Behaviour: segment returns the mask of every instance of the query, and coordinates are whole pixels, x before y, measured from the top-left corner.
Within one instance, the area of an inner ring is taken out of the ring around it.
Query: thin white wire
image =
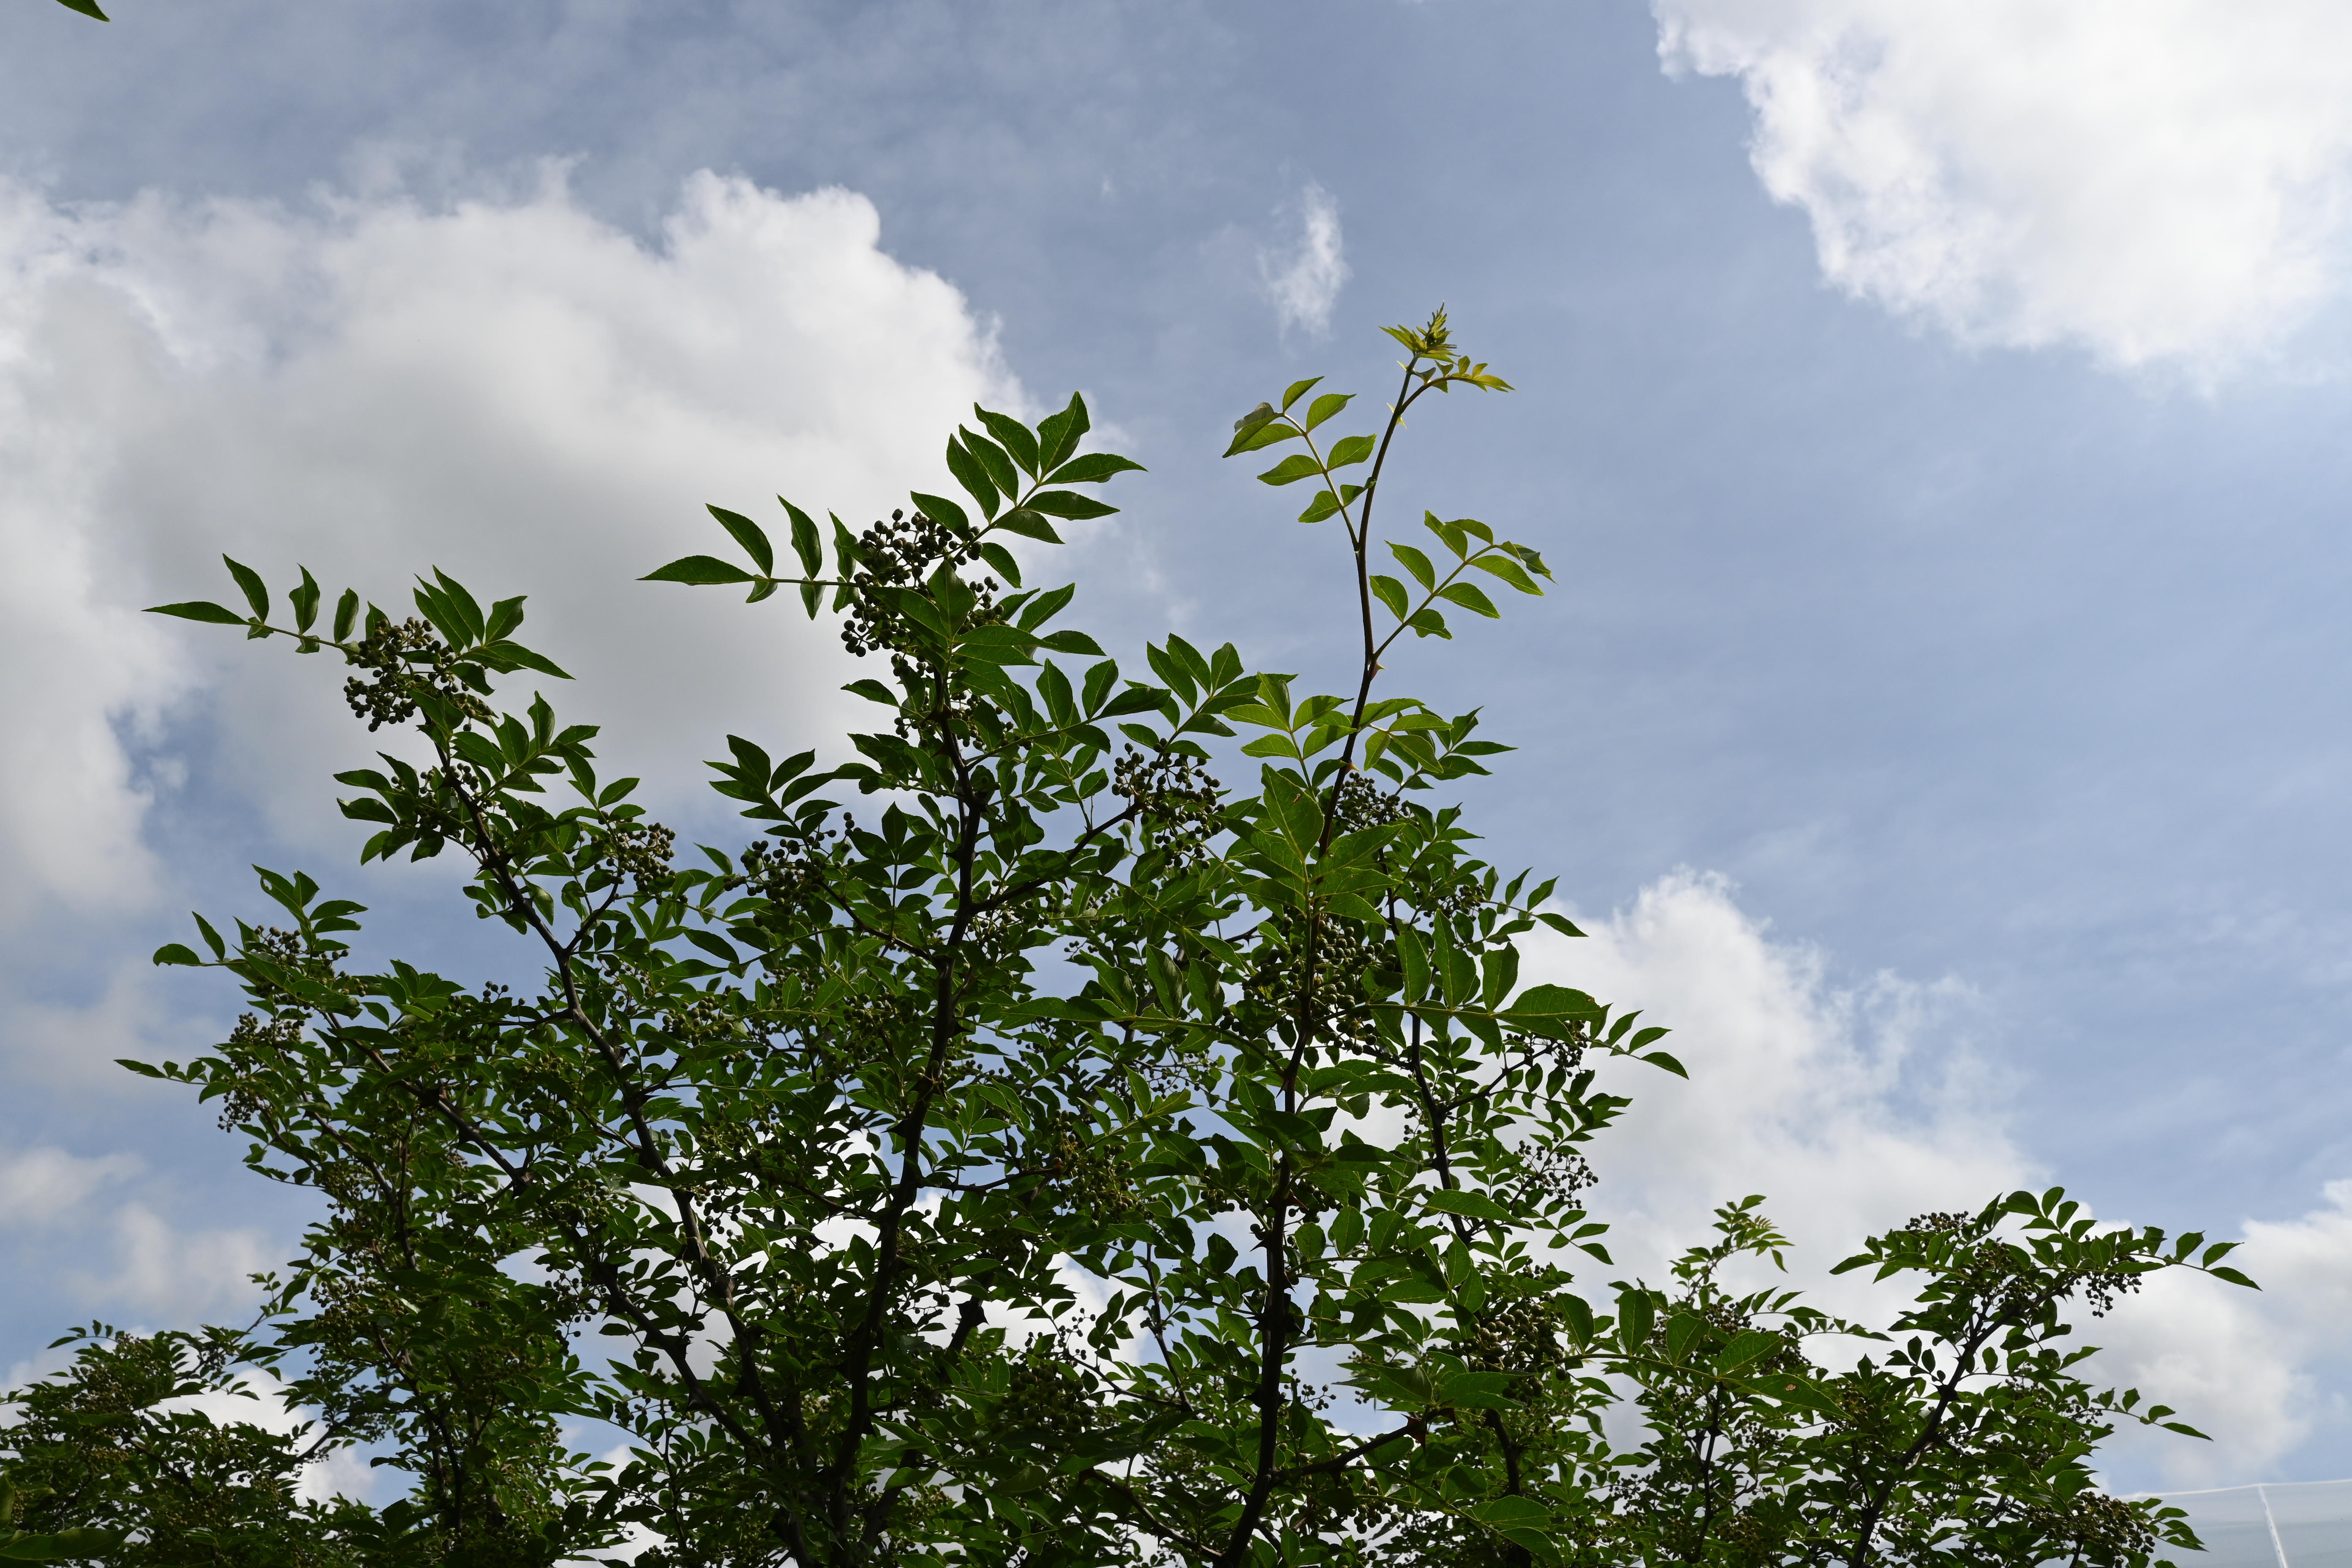
[[[2265,1486],[2257,1483],[2255,1489],[2262,1503],[2265,1520],[2280,1568],[2291,1568],[2269,1502]]]

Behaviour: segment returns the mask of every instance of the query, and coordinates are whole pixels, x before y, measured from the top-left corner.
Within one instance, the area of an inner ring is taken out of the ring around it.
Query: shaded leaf
[[[730,563],[709,555],[690,555],[673,562],[645,575],[640,581],[667,582],[701,585],[752,582],[752,574]]]
[[[1122,471],[1146,471],[1142,465],[1124,457],[1106,452],[1096,452],[1081,455],[1060,466],[1044,479],[1046,484],[1101,483]]]
[[[747,516],[713,504],[706,508],[752,560],[762,575],[772,575],[774,571],[773,549],[763,531]]]
[[[247,618],[219,605],[208,602],[184,602],[148,607],[144,613],[161,614],[200,622],[236,626],[246,625]]]

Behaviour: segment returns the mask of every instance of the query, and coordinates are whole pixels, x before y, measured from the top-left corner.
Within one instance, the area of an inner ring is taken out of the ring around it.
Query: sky
[[[2328,1],[1500,0],[812,4],[121,2],[104,26],[42,0],[0,16],[0,1366],[35,1372],[64,1326],[234,1318],[303,1221],[301,1204],[247,1175],[206,1111],[110,1064],[200,1050],[236,1012],[209,978],[146,965],[191,910],[257,915],[247,863],[301,868],[374,907],[380,941],[463,974],[491,965],[440,868],[361,872],[328,775],[367,755],[327,667],[136,613],[143,604],[225,593],[219,553],[391,601],[428,565],[530,602],[536,643],[581,678],[560,696],[682,830],[724,829],[698,767],[728,731],[819,746],[852,720],[848,659],[824,631],[631,579],[714,538],[704,501],[756,512],[775,493],[855,519],[943,483],[942,439],[975,399],[1035,415],[1083,389],[1104,442],[1148,465],[1064,556],[1086,621],[1136,644],[1168,628],[1316,682],[1345,664],[1338,542],[1218,456],[1234,416],[1302,375],[1383,397],[1393,355],[1377,328],[1448,304],[1461,341],[1519,389],[1416,415],[1389,505],[1484,519],[1554,563],[1556,592],[1397,662],[1396,681],[1519,747],[1465,798],[1500,861],[1540,867],[1592,933],[1529,961],[1670,1026],[1693,1082],[1638,1081],[1636,1110],[1594,1156],[1626,1257],[1654,1270],[1721,1200],[1761,1191],[1816,1267],[1907,1215],[2060,1182],[2105,1216],[2240,1239],[2261,1295],[2167,1279],[2097,1326],[2107,1375],[2158,1394],[2216,1439],[2120,1445],[2115,1485],[2189,1487],[2352,1475],[2352,768],[2345,498],[2352,489],[2352,12]]]

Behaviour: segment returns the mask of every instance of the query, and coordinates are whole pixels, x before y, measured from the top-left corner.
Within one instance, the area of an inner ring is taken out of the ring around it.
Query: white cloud
[[[1319,184],[1309,183],[1300,195],[1300,232],[1297,244],[1286,251],[1261,250],[1259,263],[1262,285],[1276,311],[1281,331],[1299,328],[1318,335],[1328,332],[1330,313],[1351,273],[1343,255],[1343,236],[1336,199]]]
[[[77,1271],[72,1283],[84,1300],[117,1310],[126,1306],[152,1315],[152,1321],[177,1325],[201,1321],[208,1314],[246,1306],[257,1296],[249,1279],[273,1264],[259,1230],[250,1227],[180,1229],[142,1203],[133,1201],[117,1207],[107,1222],[113,1242],[113,1265],[105,1272]]]
[[[68,1222],[102,1187],[138,1173],[142,1162],[126,1152],[88,1158],[45,1146],[0,1159],[0,1225],[11,1228],[50,1228]]]
[[[2332,1437],[2338,1445],[2352,1427],[2352,1405],[2343,1391],[2352,1384],[2352,1347],[2344,1341],[2343,1325],[2352,1311],[2352,1180],[2327,1183],[2321,1205],[2291,1221],[2247,1220],[2230,1262],[2257,1280],[2261,1293],[2221,1288],[2190,1276],[2162,1277],[2119,1307],[2103,1334],[2116,1354],[2116,1377],[2157,1393],[2215,1440],[2210,1445],[2134,1443],[2128,1451],[2147,1453],[2174,1485],[2231,1485],[2262,1479],[2297,1447]]]
[[[212,681],[229,778],[296,838],[337,830],[323,773],[370,749],[341,708],[341,671],[135,613],[158,598],[232,598],[219,552],[250,562],[281,595],[297,562],[396,609],[411,572],[438,563],[488,596],[531,592],[530,639],[583,679],[551,694],[568,717],[609,722],[616,765],[674,792],[731,727],[780,742],[824,727],[847,663],[834,637],[776,603],[747,611],[711,593],[631,581],[675,554],[729,547],[699,506],[711,500],[781,521],[775,491],[859,524],[913,486],[942,488],[941,439],[976,399],[1017,407],[1022,396],[957,289],[883,253],[871,203],[838,189],[789,198],[703,173],[648,246],[581,211],[554,175],[537,192],[429,209],[402,196],[322,199],[313,210],[146,195],[121,205],[60,207],[20,185],[0,186],[0,537],[12,563],[0,586],[0,721],[13,740],[0,802],[0,918],[70,906],[102,912],[149,901],[157,879],[139,839],[153,782],[134,759]]]
[[[157,972],[142,951],[124,951],[103,973],[103,987],[86,1001],[62,1003],[41,995],[37,979],[29,984],[0,975],[0,1019],[5,1019],[5,1058],[13,1076],[79,1089],[98,1089],[114,1094],[157,1092],[161,1087],[131,1076],[116,1064],[122,1059],[148,1060],[167,1055],[203,1034],[209,1020],[184,1011],[185,993],[179,994],[180,1009],[168,1005],[173,971]]]
[[[2174,363],[2205,373],[2273,348],[2341,285],[2352,174],[2352,11],[2331,0],[1993,0],[1957,6],[1899,0],[1654,0],[1666,68],[1739,78],[1757,117],[1752,163],[1772,196],[1807,210],[1825,275],[1845,290],[1977,343],[2011,346],[2080,345],[2112,365]]]
[[[1832,984],[1820,951],[1779,940],[1738,908],[1723,879],[1679,872],[1643,889],[1627,910],[1579,922],[1591,935],[1531,943],[1528,975],[1575,984],[1675,1031],[1663,1044],[1691,1068],[1688,1083],[1648,1068],[1613,1069],[1606,1086],[1633,1096],[1632,1110],[1593,1145],[1595,1213],[1614,1226],[1609,1243],[1621,1267],[1600,1277],[1664,1279],[1668,1258],[1704,1235],[1714,1206],[1755,1192],[1794,1242],[1790,1278],[1817,1303],[1865,1321],[1883,1321],[1890,1297],[1864,1276],[1825,1277],[1867,1235],[1928,1210],[1970,1209],[2002,1192],[2066,1178],[2022,1152],[2005,1129],[2001,1096],[1973,1064],[1965,1041],[1978,1005],[1965,986],[1880,975],[1849,987]],[[2078,1319],[2084,1341],[2105,1347],[2088,1375],[2169,1404],[2213,1442],[2126,1428],[2105,1453],[2124,1486],[2231,1486],[2328,1465],[2352,1434],[2352,1350],[2341,1329],[2352,1310],[2352,1179],[2328,1184],[2322,1205],[2294,1220],[2246,1220],[2231,1260],[2263,1287],[2257,1293],[2184,1272],[2159,1274],[2104,1320]],[[2110,1216],[2162,1224],[2176,1215]]]
[[[2038,1173],[2004,1129],[1998,1103],[1955,1036],[1975,1008],[1973,996],[1957,983],[1917,984],[1882,974],[1854,988],[1832,985],[1819,951],[1778,941],[1738,907],[1724,879],[1679,872],[1643,889],[1631,907],[1601,920],[1578,919],[1586,939],[1545,938],[1528,952],[1528,974],[1564,981],[1674,1031],[1662,1044],[1690,1069],[1688,1082],[1644,1066],[1612,1067],[1605,1085],[1632,1097],[1632,1109],[1594,1144],[1594,1211],[1614,1226],[1610,1247],[1624,1270],[1664,1282],[1666,1259],[1706,1237],[1714,1208],[1753,1193],[1767,1194],[1766,1209],[1797,1245],[1790,1263],[1836,1307],[1858,1309],[1867,1296],[1822,1278],[1866,1236],[1930,1210],[1971,1209]]]
[[[53,1279],[78,1302],[119,1317],[127,1312],[173,1325],[197,1321],[209,1312],[245,1306],[255,1295],[248,1278],[270,1265],[262,1233],[252,1227],[178,1227],[170,1223],[140,1194],[117,1195],[117,1188],[145,1173],[145,1162],[127,1152],[89,1157],[42,1145],[0,1156],[0,1229],[14,1233],[12,1271],[16,1279]]]

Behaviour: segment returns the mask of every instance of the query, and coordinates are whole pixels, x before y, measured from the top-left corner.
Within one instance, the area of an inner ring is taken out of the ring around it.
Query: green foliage
[[[788,553],[748,514],[710,508],[736,553],[684,557],[649,580],[793,596],[869,663],[850,689],[887,710],[839,768],[730,735],[713,785],[753,827],[750,842],[679,864],[674,837],[596,770],[595,729],[499,693],[506,677],[562,672],[519,642],[522,599],[490,605],[436,571],[402,620],[345,592],[328,632],[306,571],[279,625],[260,576],[230,561],[245,607],[176,603],[158,612],[342,654],[355,717],[416,731],[432,758],[340,773],[369,859],[462,853],[475,917],[534,953],[543,978],[528,994],[352,956],[361,908],[303,874],[260,873],[277,921],[163,947],[155,962],[227,971],[250,1011],[209,1055],[134,1070],[192,1086],[246,1137],[258,1174],[317,1190],[326,1208],[251,1334],[96,1342],[69,1373],[16,1396],[41,1417],[11,1435],[57,1517],[125,1532],[105,1562],[173,1562],[201,1529],[219,1562],[556,1563],[650,1531],[643,1564],[1340,1564],[2147,1562],[2179,1517],[2095,1491],[2086,1458],[2116,1422],[2169,1415],[2079,1382],[2062,1309],[2105,1302],[2160,1267],[2233,1275],[2199,1238],[2095,1227],[2054,1193],[1878,1237],[1853,1265],[1923,1281],[1885,1331],[1834,1321],[1785,1293],[1736,1294],[1722,1271],[1782,1248],[1751,1198],[1676,1268],[1674,1290],[1591,1279],[1611,1258],[1586,1206],[1586,1145],[1627,1103],[1596,1084],[1612,1057],[1683,1073],[1656,1027],[1561,984],[1522,983],[1517,940],[1542,924],[1575,936],[1543,882],[1486,864],[1451,791],[1504,749],[1465,715],[1373,690],[1399,639],[1452,636],[1442,608],[1497,616],[1492,584],[1538,596],[1553,575],[1536,550],[1430,511],[1411,541],[1375,541],[1371,513],[1406,411],[1431,394],[1508,387],[1454,346],[1444,312],[1393,334],[1409,354],[1383,425],[1329,439],[1350,398],[1301,382],[1237,422],[1230,456],[1297,443],[1262,479],[1316,485],[1301,521],[1340,522],[1360,628],[1342,691],[1319,694],[1171,635],[1125,668],[1063,616],[1074,590],[1024,584],[1058,521],[1113,511],[1085,490],[1138,465],[1080,447],[1090,421],[1078,398],[1034,426],[982,408],[946,449],[962,500],[928,494],[859,533],[782,502]],[[301,1440],[161,1414],[193,1364],[215,1382],[236,1358],[278,1371],[316,1429]],[[388,1509],[296,1503],[288,1481],[305,1456],[360,1445],[412,1483]],[[607,1469],[565,1450],[565,1426],[589,1418],[627,1434],[628,1458]],[[1648,1426],[1640,1447],[1612,1448],[1602,1417],[1629,1405]]]
[[[0,1484],[0,1560],[88,1561],[145,1566],[226,1561],[268,1568],[339,1568],[363,1561],[361,1543],[381,1528],[369,1511],[346,1502],[323,1505],[297,1500],[299,1468],[329,1444],[299,1429],[282,1434],[251,1422],[217,1423],[197,1409],[171,1405],[206,1394],[250,1395],[231,1373],[247,1351],[236,1333],[215,1330],[138,1336],[94,1324],[58,1343],[83,1342],[67,1375],[19,1390],[6,1439],[13,1459]]]

